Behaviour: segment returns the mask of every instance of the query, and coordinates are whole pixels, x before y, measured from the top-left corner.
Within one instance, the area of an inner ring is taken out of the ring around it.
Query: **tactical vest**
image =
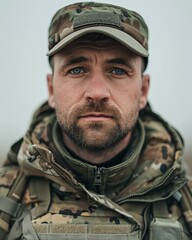
[[[119,205],[107,198],[92,192],[90,192],[85,189],[86,193],[97,203],[101,206],[102,205],[113,211],[115,211],[117,216],[121,215],[124,216],[117,224],[114,217],[113,221],[109,222],[108,217],[96,216],[95,219],[101,218],[99,221],[92,219],[92,224],[87,224],[86,220],[90,216],[83,215],[80,220],[75,220],[72,224],[63,217],[63,221],[61,221],[62,216],[60,216],[60,224],[56,221],[43,222],[39,222],[35,220],[31,220],[31,216],[47,214],[51,199],[49,183],[45,178],[31,178],[29,185],[33,187],[32,191],[35,198],[41,199],[42,197],[48,200],[45,202],[36,209],[35,208],[29,211],[18,202],[16,202],[22,195],[22,191],[28,180],[25,175],[19,172],[17,178],[13,177],[12,180],[14,183],[8,192],[4,191],[4,197],[1,191],[0,202],[0,208],[1,212],[0,223],[0,239],[13,240],[19,239],[32,240],[58,239],[70,240],[77,239],[88,240],[99,239],[140,240],[186,240],[191,239],[186,234],[187,230],[183,228],[183,225],[177,220],[180,218],[181,214],[176,206],[172,206],[175,208],[172,213],[172,216],[168,213],[166,201],[159,201],[152,204],[140,203],[129,203],[133,209],[133,211],[127,211]],[[174,197],[176,199],[181,202],[186,210],[189,206],[189,199],[186,198],[181,201],[181,193],[177,192]],[[185,186],[182,190],[182,194],[187,192],[188,190]],[[18,169],[12,168],[13,175],[16,174]],[[10,233],[9,230],[9,225],[13,224]],[[145,212],[141,217],[141,210]],[[153,211],[153,215],[149,213]],[[84,222],[80,221],[84,218]],[[153,217],[150,220],[149,216]]]

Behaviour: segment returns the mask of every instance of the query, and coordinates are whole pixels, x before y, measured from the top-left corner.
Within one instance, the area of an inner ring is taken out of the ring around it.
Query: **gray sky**
[[[0,136],[0,157],[2,162],[11,144],[23,135],[26,131],[34,110],[41,103],[47,99],[46,79],[46,75],[50,70],[47,61],[46,53],[47,51],[47,30],[51,19],[56,10],[65,5],[72,3],[74,1],[48,0],[35,0],[31,1],[23,0],[0,0],[0,27],[1,31],[0,46],[0,81],[1,85],[0,104],[1,109]],[[192,63],[191,59],[192,53],[192,47],[191,43],[192,35],[192,0],[164,0],[158,1],[150,0],[106,1],[106,2],[123,6],[138,12],[143,16],[149,27],[150,38],[149,45],[150,57],[147,71],[151,76],[151,83],[149,100],[154,110],[160,114],[181,132],[185,140],[187,165],[189,164],[192,153],[191,137],[192,131],[192,112],[191,108],[192,96],[191,92],[192,86]],[[190,168],[192,174],[192,165]]]

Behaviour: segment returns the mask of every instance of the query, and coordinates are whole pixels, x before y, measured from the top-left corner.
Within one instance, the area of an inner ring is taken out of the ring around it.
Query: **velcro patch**
[[[73,25],[74,29],[80,28],[89,25],[101,25],[99,24],[106,25],[112,25],[112,26],[120,28],[121,26],[121,21],[119,17],[119,16],[116,15],[111,13],[107,13],[107,11],[104,15],[103,12],[100,12],[96,13],[90,13],[82,15],[80,15],[74,18],[74,20]]]

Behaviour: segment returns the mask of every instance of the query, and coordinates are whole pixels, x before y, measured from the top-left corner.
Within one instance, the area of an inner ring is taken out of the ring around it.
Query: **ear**
[[[53,74],[47,74],[47,79],[48,93],[49,94],[48,99],[49,106],[52,108],[55,108],[54,92],[53,83]]]
[[[148,95],[150,83],[150,76],[147,74],[146,74],[142,76],[142,87],[141,91],[140,106],[140,110],[144,108],[146,106],[148,98]]]

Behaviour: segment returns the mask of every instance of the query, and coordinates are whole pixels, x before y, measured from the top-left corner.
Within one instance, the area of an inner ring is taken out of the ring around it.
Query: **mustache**
[[[89,112],[95,112],[104,113],[113,117],[114,118],[118,119],[119,118],[121,114],[119,108],[114,105],[112,105],[102,101],[92,101],[84,104],[79,105],[75,107],[74,112],[77,117],[78,114],[79,118],[82,114],[85,114]]]

